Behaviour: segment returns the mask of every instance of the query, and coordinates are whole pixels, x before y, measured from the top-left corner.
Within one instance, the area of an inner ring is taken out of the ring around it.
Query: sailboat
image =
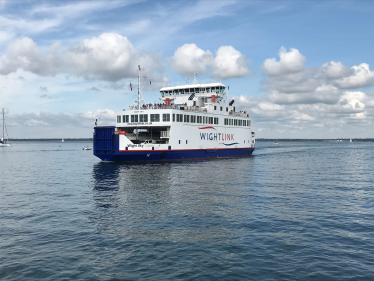
[[[352,139],[350,139],[349,142],[352,142]]]
[[[61,142],[65,142],[64,141],[63,137]]]
[[[10,147],[10,145],[8,139],[8,137],[6,141],[5,138],[5,127],[6,129],[5,122],[5,113],[4,108],[2,108],[3,122],[3,131],[2,138],[0,140],[0,147]]]

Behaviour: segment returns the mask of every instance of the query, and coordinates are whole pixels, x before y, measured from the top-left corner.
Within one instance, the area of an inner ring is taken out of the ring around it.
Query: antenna
[[[141,69],[139,64],[138,67],[139,71],[138,78],[138,123],[140,119],[140,85]],[[136,128],[136,140],[138,140],[138,125]]]
[[[188,78],[186,78],[186,82],[187,86],[189,83],[188,82]]]

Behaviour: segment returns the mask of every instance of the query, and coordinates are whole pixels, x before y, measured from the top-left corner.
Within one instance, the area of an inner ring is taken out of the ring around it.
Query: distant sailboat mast
[[[2,108],[3,126],[3,132],[2,137],[0,141],[0,146],[3,147],[8,147],[10,146],[9,142],[8,135],[6,128],[5,121],[5,112],[4,108]],[[7,140],[5,140],[5,131],[7,134]]]
[[[3,120],[3,135],[2,139],[4,142],[5,144],[5,137],[4,133],[5,125],[5,117],[4,108],[2,108]]]

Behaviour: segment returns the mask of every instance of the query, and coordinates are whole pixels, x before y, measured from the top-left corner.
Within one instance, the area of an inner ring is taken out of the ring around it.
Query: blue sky
[[[129,82],[135,84],[137,64],[141,64],[146,76],[152,80],[152,86],[144,87],[144,96],[147,102],[158,101],[158,87],[181,81],[195,72],[199,73],[198,80],[221,79],[224,84],[230,86],[230,95],[235,97],[237,107],[250,112],[257,137],[296,138],[337,138],[374,137],[374,62],[373,1],[137,1],[0,1],[0,106],[8,109],[8,126],[11,137],[23,138],[34,137],[90,137],[94,118],[98,118],[102,124],[114,124],[116,112],[135,102],[137,92],[129,90]]]

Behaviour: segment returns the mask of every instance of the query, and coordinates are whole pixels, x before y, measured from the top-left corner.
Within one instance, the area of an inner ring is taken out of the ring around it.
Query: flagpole
[[[138,66],[139,71],[138,78],[138,121],[137,123],[141,122],[140,121],[140,81],[141,69],[139,64]],[[137,127],[136,140],[138,140],[138,125]]]

